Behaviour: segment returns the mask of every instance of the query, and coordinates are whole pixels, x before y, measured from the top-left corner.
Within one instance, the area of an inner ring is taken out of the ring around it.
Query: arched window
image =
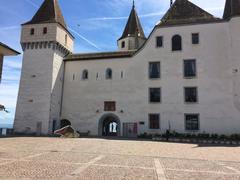
[[[174,35],[172,38],[172,51],[181,51],[182,49],[182,39],[180,35]]]
[[[87,80],[88,78],[88,70],[84,70],[82,74],[82,78],[83,80]]]
[[[112,79],[112,69],[108,68],[106,71],[106,79]]]

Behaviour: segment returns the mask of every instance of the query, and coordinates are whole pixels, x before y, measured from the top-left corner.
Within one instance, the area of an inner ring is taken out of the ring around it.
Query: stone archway
[[[71,122],[70,121],[66,119],[62,119],[60,122],[60,128],[67,127],[65,126],[71,125]]]
[[[118,117],[114,114],[110,113],[111,114],[106,114],[101,117],[99,121],[98,128],[98,135],[101,136],[121,136],[121,123]]]

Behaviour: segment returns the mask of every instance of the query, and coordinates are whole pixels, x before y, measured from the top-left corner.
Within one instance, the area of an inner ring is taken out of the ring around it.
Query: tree
[[[4,111],[4,112],[8,113],[10,112],[6,110],[5,106],[0,104],[0,111]]]

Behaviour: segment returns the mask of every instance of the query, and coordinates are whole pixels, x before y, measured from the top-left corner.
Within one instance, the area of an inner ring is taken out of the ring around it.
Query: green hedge
[[[236,140],[240,141],[240,134],[224,135],[215,134],[201,133],[195,134],[197,133],[178,133],[174,131],[167,134],[166,133],[162,134],[152,134],[144,133],[139,135],[138,137],[141,138],[152,139],[154,137],[159,137],[168,138],[166,137],[173,138],[179,138],[196,139],[206,139],[223,140]]]

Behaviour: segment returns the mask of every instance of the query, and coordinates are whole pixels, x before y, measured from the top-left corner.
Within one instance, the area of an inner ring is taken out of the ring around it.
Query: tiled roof
[[[7,54],[12,55],[17,55],[21,54],[17,51],[11,48],[5,44],[1,42],[0,43],[0,47],[2,47],[7,50],[4,51],[8,50],[7,51],[9,52],[5,55],[9,55]],[[1,55],[1,51],[0,53]]]
[[[111,59],[116,58],[123,58],[130,57],[134,55],[136,51],[117,51],[115,52],[108,52],[92,53],[76,54],[71,54],[65,58],[65,61],[71,61],[88,60],[106,59],[113,58]]]
[[[223,16],[224,19],[228,19],[234,16],[239,16],[240,14],[240,0],[226,0],[225,8]]]
[[[123,33],[120,39],[119,40],[130,36],[134,36],[138,35],[137,36],[145,39],[146,38],[142,27],[134,5],[133,6],[133,7],[131,11],[130,15],[125,28]]]
[[[33,18],[28,22],[24,24],[32,24],[49,23],[58,23],[64,27],[66,30],[67,28],[67,27],[65,23],[64,18],[62,14],[57,0],[45,0],[38,11],[36,13]]]
[[[184,24],[212,22],[216,21],[220,21],[220,19],[215,17],[211,14],[202,9],[196,5],[192,3],[187,0],[176,0],[174,3],[163,17],[161,20],[161,23],[160,21],[159,26],[171,25],[175,25]]]

